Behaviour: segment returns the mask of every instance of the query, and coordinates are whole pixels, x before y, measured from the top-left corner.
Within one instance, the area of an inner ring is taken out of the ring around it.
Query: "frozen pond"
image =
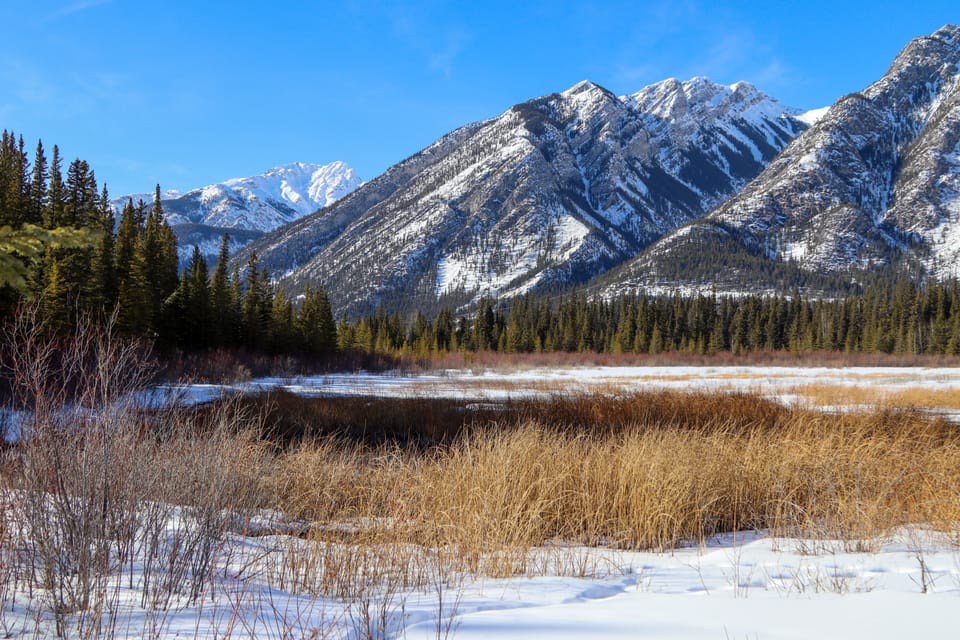
[[[230,385],[197,384],[165,389],[180,395],[183,402],[204,402],[229,393],[254,393],[277,389],[308,397],[369,396],[392,398],[451,398],[481,401],[495,401],[513,398],[597,392],[615,394],[648,390],[717,391],[754,393],[790,404],[805,403],[827,409],[881,404],[924,407],[949,413],[960,412],[960,368],[906,367],[866,367],[832,368],[827,367],[695,366],[658,366],[654,367],[578,367],[475,371],[462,369],[415,373],[344,373],[292,378],[263,378]]]

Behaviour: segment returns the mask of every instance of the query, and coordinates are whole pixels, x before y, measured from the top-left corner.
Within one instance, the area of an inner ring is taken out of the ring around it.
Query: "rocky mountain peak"
[[[931,37],[943,40],[960,48],[960,26],[951,24],[946,24],[931,35]]]
[[[960,251],[960,27],[947,25],[930,36],[912,39],[896,57],[886,74],[867,88],[839,99],[811,128],[791,142],[771,165],[738,193],[701,220],[665,237],[623,270],[623,280],[608,291],[622,291],[625,286],[666,282],[735,288],[762,283],[771,290],[804,281],[826,287],[830,274],[838,274],[834,282],[849,281],[881,268],[941,276],[955,273]],[[770,116],[769,105],[744,108],[744,114],[760,109]]]

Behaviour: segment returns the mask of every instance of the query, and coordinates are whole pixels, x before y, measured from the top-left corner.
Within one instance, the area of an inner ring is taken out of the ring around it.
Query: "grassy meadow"
[[[193,406],[154,406],[136,392],[147,378],[139,346],[115,342],[107,330],[92,328],[74,343],[48,342],[28,331],[7,360],[15,397],[32,411],[5,413],[8,435],[0,471],[0,626],[11,635],[56,635],[64,637],[168,636],[180,610],[201,611],[207,602],[237,602],[227,617],[197,615],[195,635],[231,637],[227,630],[250,622],[238,592],[265,608],[272,601],[244,586],[252,576],[268,588],[301,595],[310,602],[339,603],[334,619],[315,637],[383,637],[397,596],[412,589],[433,590],[440,607],[467,578],[593,574],[602,558],[583,550],[664,551],[705,543],[718,533],[752,532],[868,550],[900,527],[921,525],[960,545],[960,434],[955,423],[917,407],[955,406],[952,394],[901,390],[901,396],[871,396],[810,386],[800,391],[810,401],[792,406],[745,392],[629,391],[607,386],[580,393],[568,389],[493,402],[418,397],[306,397],[278,390]],[[297,637],[294,622],[281,622],[275,637]],[[843,399],[857,410],[824,412],[816,404],[837,405]],[[253,554],[243,540],[260,540]]]

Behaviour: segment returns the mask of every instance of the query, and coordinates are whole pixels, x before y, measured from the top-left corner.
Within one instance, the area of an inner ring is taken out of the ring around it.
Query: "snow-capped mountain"
[[[741,290],[758,286],[776,288],[793,281],[820,288],[832,274],[847,278],[884,268],[943,277],[958,275],[960,245],[960,27],[947,25],[928,37],[915,38],[900,53],[884,76],[865,90],[842,98],[801,135],[755,180],[704,219],[668,235],[613,277],[603,291],[608,294],[640,287],[690,285]]]
[[[508,297],[532,290],[551,290],[581,282],[629,258],[665,234],[701,216],[740,189],[807,125],[798,118],[800,112],[782,105],[745,82],[723,87],[702,77],[683,82],[669,79],[622,98],[590,82],[514,106],[498,117],[459,128],[324,210],[299,220],[251,244],[263,264],[293,294],[309,283],[323,284],[337,308],[350,314],[371,310],[381,303],[393,308],[428,307],[436,303],[469,304],[482,295]],[[246,250],[234,258],[241,264],[247,257]]]
[[[277,166],[257,176],[233,179],[186,192],[167,191],[161,199],[167,221],[177,234],[182,261],[190,255],[194,244],[200,244],[202,254],[216,256],[222,233],[230,233],[234,247],[238,248],[263,234],[333,203],[359,186],[362,181],[349,166],[339,160],[326,165],[299,163]],[[154,194],[137,194],[113,200],[118,213],[128,200],[152,202]]]

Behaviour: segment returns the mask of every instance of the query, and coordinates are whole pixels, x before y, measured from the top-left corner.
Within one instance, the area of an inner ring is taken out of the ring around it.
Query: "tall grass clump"
[[[279,457],[273,480],[281,509],[321,522],[386,518],[395,524],[390,539],[455,549],[467,568],[499,574],[525,573],[530,550],[553,541],[657,550],[701,541],[718,532],[762,529],[781,535],[860,540],[881,535],[901,525],[920,523],[948,529],[960,520],[960,435],[955,425],[917,411],[884,409],[836,414],[787,407],[747,394],[653,392],[610,396],[555,397],[506,403],[498,420],[472,421],[467,414],[450,427],[450,437],[426,449],[395,444],[392,449],[372,448],[352,440],[322,438],[304,442]]]

